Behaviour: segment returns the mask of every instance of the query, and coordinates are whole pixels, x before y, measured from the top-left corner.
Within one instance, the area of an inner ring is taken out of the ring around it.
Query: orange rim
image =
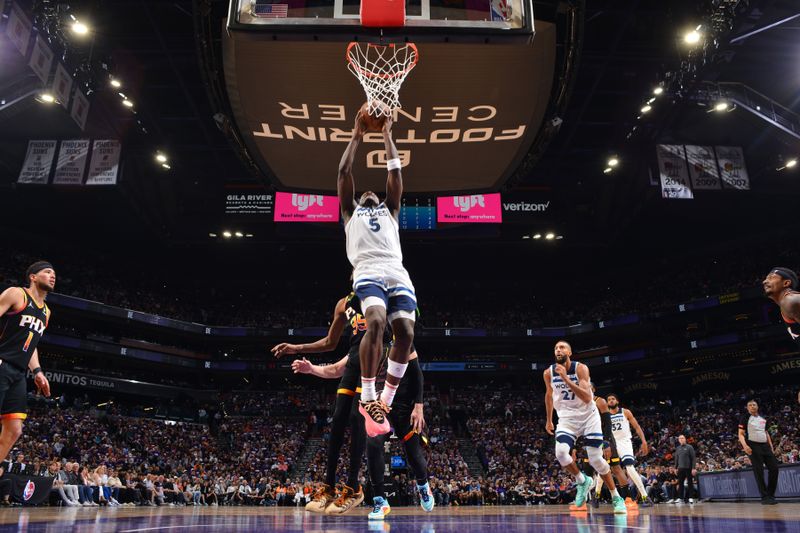
[[[418,49],[414,43],[405,43],[402,45],[410,48],[413,52],[414,57],[412,62],[402,71],[392,74],[377,74],[365,69],[353,61],[350,52],[352,48],[358,46],[359,42],[350,42],[346,50],[346,58],[349,64],[361,74],[369,78],[376,78],[389,79],[398,77],[406,74],[415,67],[418,61],[419,57]],[[377,48],[381,47],[388,48],[395,48],[397,44],[393,43],[385,45],[378,45],[367,42],[367,48]]]

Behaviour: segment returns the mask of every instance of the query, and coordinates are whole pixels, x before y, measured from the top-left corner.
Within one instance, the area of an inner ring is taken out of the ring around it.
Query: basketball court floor
[[[300,509],[243,507],[220,507],[107,509],[60,508],[5,509],[0,511],[0,531],[59,532],[67,531],[136,533],[141,532],[201,532],[205,531],[355,533],[378,531],[400,533],[433,533],[452,532],[519,533],[533,531],[590,533],[595,532],[645,531],[679,533],[800,532],[800,504],[790,503],[767,507],[750,503],[705,503],[692,506],[660,506],[624,516],[615,516],[607,509],[586,513],[570,513],[565,506],[453,508],[437,509],[432,513],[410,508],[395,508],[385,522],[369,522],[366,517],[367,509],[363,508],[352,514],[339,517],[312,515]]]

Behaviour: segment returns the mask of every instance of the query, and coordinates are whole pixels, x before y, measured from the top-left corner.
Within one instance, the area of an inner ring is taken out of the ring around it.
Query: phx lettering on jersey
[[[43,321],[35,316],[27,315],[22,315],[20,322],[20,327],[25,328],[26,326],[40,335],[44,333],[46,327]]]

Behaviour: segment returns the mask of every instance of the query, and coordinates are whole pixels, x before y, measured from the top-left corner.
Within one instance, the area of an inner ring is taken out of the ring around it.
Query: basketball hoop
[[[416,66],[419,56],[416,45],[411,43],[379,45],[367,43],[350,42],[346,54],[349,70],[356,76],[366,93],[369,113],[375,116],[383,115],[390,116],[394,110],[401,107],[399,100],[399,91],[405,79],[410,72]]]

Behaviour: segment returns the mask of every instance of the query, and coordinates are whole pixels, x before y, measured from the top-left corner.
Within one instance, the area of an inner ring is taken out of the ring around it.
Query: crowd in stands
[[[66,505],[303,505],[324,473],[326,435],[330,420],[316,408],[331,402],[312,391],[305,397],[295,390],[264,393],[233,393],[222,399],[218,431],[211,431],[209,425],[165,421],[124,416],[117,406],[89,406],[78,400],[66,406],[63,402],[35,400],[23,434],[3,468],[11,472],[55,476],[54,499]],[[574,482],[554,460],[552,438],[545,433],[543,398],[518,391],[487,386],[449,393],[428,394],[425,407],[429,445],[427,452],[433,493],[439,505],[566,504],[574,498]],[[664,398],[625,402],[642,426],[652,451],[638,461],[651,497],[660,502],[674,497],[676,479],[672,456],[679,434],[685,434],[697,453],[697,471],[741,469],[750,465],[737,440],[737,425],[749,398],[756,398],[767,418],[779,462],[800,463],[800,426],[795,396],[779,386],[766,389],[701,394],[678,401]],[[386,482],[396,504],[414,504],[417,498],[412,474],[397,469]],[[322,443],[306,465],[296,466],[312,436],[322,437]],[[349,450],[346,442],[340,460],[340,479],[344,479]],[[392,439],[390,455],[403,455],[400,439]],[[368,488],[365,464],[360,481]],[[475,457],[480,465],[477,471],[468,464]]]
[[[739,252],[743,244],[685,258],[673,256],[648,265],[635,264],[596,276],[589,274],[571,280],[572,288],[567,295],[533,279],[516,280],[492,279],[490,283],[454,279],[436,280],[416,276],[421,309],[420,324],[424,327],[466,327],[490,329],[553,326],[610,318],[635,312],[649,312],[679,303],[757,286],[768,268],[778,263],[790,267],[800,265],[800,254],[769,241],[748,243],[749,253],[744,256]],[[335,302],[347,289],[346,284],[314,279],[295,282],[290,280],[245,291],[227,285],[171,285],[147,276],[125,276],[122,284],[120,273],[99,269],[82,257],[70,258],[59,270],[58,292],[104,303],[177,319],[212,325],[281,328],[320,327],[329,324]],[[19,284],[26,267],[38,257],[7,249],[0,270],[0,282]],[[457,305],[452,305],[452,294],[459,294]],[[693,268],[682,268],[690,260]]]

